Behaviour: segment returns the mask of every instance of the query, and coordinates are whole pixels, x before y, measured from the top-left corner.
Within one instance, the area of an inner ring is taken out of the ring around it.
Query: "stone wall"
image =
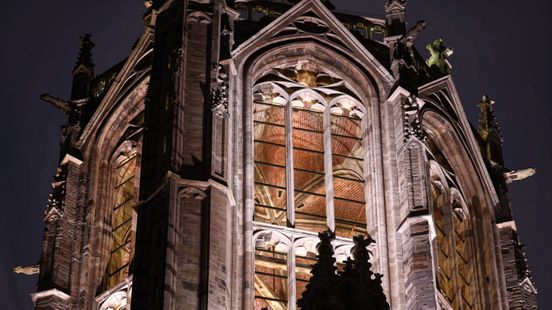
[[[500,239],[504,266],[504,273],[506,280],[508,295],[508,301],[511,309],[520,310],[537,309],[537,293],[527,268],[527,263],[524,256],[523,247],[519,241],[516,228],[513,222],[499,224]]]

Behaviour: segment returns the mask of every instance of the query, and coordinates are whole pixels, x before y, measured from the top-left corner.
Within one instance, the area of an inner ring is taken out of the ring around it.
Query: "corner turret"
[[[95,45],[92,40],[92,34],[86,34],[80,37],[81,42],[81,46],[75,67],[72,73],[73,78],[73,82],[71,94],[71,100],[83,99],[90,96],[90,84],[94,76],[94,68],[95,66],[92,59],[92,50]]]
[[[387,34],[386,39],[392,41],[400,38],[406,34],[406,10],[407,0],[388,0],[385,6],[386,16],[386,22]]]

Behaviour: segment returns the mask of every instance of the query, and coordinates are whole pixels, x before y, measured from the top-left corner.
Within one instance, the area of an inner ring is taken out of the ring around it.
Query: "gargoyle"
[[[30,276],[37,274],[40,272],[40,268],[39,265],[31,265],[29,266],[17,266],[12,269],[13,272],[18,274],[22,274]]]
[[[399,41],[409,47],[412,46],[413,43],[419,35],[426,27],[426,22],[424,21],[418,21],[415,26],[408,30],[408,31]]]
[[[48,94],[44,94],[40,96],[40,99],[51,104],[53,106],[68,115],[73,112],[77,110],[78,107],[76,103],[70,101],[66,101],[62,99],[54,97]]]
[[[426,62],[430,68],[435,66],[439,69],[441,73],[446,74],[450,74],[452,68],[451,64],[447,60],[453,53],[453,48],[448,48],[444,45],[443,40],[440,38],[425,46],[431,54],[431,56]]]
[[[536,169],[532,168],[527,168],[527,169],[508,171],[509,172],[504,172],[504,177],[507,184],[510,184],[516,181],[520,181],[528,178],[536,174]]]

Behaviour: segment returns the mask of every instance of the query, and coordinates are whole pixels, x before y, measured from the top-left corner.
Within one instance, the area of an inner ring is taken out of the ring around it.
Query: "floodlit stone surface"
[[[147,1],[144,33],[126,62],[96,76],[93,70],[91,36],[85,36],[74,74],[73,90],[70,102],[44,94],[43,99],[69,115],[63,130],[60,161],[45,215],[45,226],[38,291],[33,297],[36,309],[278,309],[298,309],[297,301],[307,289],[317,257],[318,233],[329,229],[338,236],[332,241],[334,270],[352,270],[346,260],[355,254],[354,235],[370,236],[370,262],[391,309],[535,309],[536,294],[511,213],[506,184],[534,173],[530,170],[504,172],[501,135],[490,98],[484,96],[478,132],[469,125],[452,79],[451,52],[439,39],[432,44],[432,60],[423,60],[413,45],[425,23],[406,30],[405,1],[387,1],[385,19],[359,17],[333,12],[328,1],[165,1]],[[351,274],[346,283],[361,283]]]

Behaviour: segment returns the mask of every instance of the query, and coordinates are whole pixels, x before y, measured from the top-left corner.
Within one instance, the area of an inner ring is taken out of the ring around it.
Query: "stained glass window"
[[[277,242],[255,241],[255,309],[286,309],[300,298],[310,278],[310,266],[315,262],[317,238],[316,234],[329,228],[335,231],[341,242],[352,244],[352,236],[367,233],[364,164],[364,151],[365,125],[363,108],[360,102],[352,97],[341,79],[307,65],[301,68],[279,68],[269,71],[253,89],[253,114],[254,146],[253,153],[255,180],[254,187],[254,222],[257,229],[268,229],[276,235],[287,236],[286,247]]]
[[[111,220],[111,225],[112,245],[103,285],[105,290],[109,290],[126,279],[130,274],[134,248],[133,241],[133,233],[134,207],[137,196],[137,155],[134,151],[129,154],[120,156],[115,162],[115,166],[113,170],[113,198]]]

